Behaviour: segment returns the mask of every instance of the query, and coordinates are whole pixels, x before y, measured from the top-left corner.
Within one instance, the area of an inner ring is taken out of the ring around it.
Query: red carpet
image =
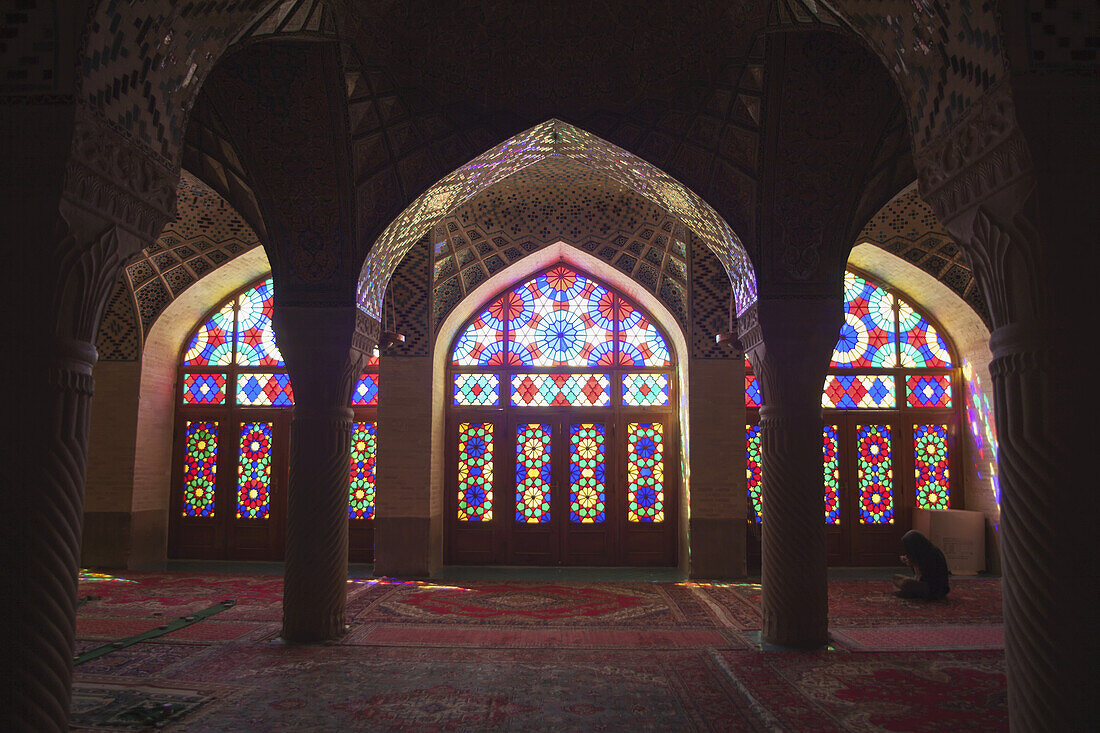
[[[944,651],[959,650],[1004,649],[1004,625],[970,625],[945,625],[833,628],[831,632],[834,639],[850,649],[857,651]]]
[[[502,728],[573,730],[996,730],[1006,722],[1003,651],[957,651],[1001,644],[999,581],[982,579],[955,581],[948,602],[922,603],[895,598],[883,580],[848,580],[829,583],[835,652],[758,652],[743,632],[760,629],[759,586],[747,583],[481,582],[434,583],[370,580],[348,582],[349,633],[338,643],[290,646],[278,640],[282,581],[276,576],[153,573],[126,575],[135,583],[81,582],[80,595],[100,596],[78,608],[78,653],[117,637],[139,633],[227,598],[237,598],[238,606],[178,631],[113,652],[76,668],[74,722],[117,727],[134,704],[178,705],[179,715],[166,722],[167,730],[497,730]]]

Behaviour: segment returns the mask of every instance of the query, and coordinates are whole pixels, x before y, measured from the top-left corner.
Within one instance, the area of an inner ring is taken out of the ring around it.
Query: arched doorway
[[[962,369],[944,330],[906,295],[850,269],[844,279],[844,320],[822,391],[823,425],[823,503],[829,565],[896,566],[900,537],[913,525],[913,509],[962,509],[961,452]],[[745,380],[748,516],[750,527],[767,520],[761,492],[761,437],[759,416],[763,393],[747,359]],[[750,532],[748,551],[751,566],[759,565],[760,549],[759,532]]]
[[[207,559],[276,560],[283,558],[286,517],[286,490],[289,480],[289,442],[294,393],[273,329],[273,280],[268,276],[245,287],[210,310],[193,329],[182,350],[177,371],[175,431],[169,519],[169,558]],[[353,410],[349,464],[349,559],[355,563],[373,560],[375,501],[375,451],[377,430],[378,358],[373,356],[354,386],[349,405]]]
[[[677,560],[679,446],[678,395],[674,356],[667,337],[628,297],[563,261],[490,298],[483,309],[460,331],[451,348],[447,381],[450,396],[446,422],[446,562],[458,564],[675,565]]]

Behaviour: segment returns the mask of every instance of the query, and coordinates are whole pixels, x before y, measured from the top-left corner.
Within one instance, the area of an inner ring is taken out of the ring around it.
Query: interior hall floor
[[[1008,729],[1000,579],[953,576],[951,594],[942,602],[897,599],[885,569],[830,571],[829,594],[831,642],[827,648],[808,652],[777,649],[761,642],[760,582],[688,582],[671,570],[451,568],[440,578],[426,581],[371,577],[369,565],[353,567],[348,581],[347,634],[338,642],[299,646],[280,641],[282,580],[280,564],[174,563],[164,572],[80,574],[72,725],[78,729],[115,729],[155,725],[171,730],[765,730],[820,731]]]

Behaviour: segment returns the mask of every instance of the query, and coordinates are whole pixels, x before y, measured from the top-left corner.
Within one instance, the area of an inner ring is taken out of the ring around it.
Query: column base
[[[732,518],[700,518],[692,517],[689,522],[690,554],[689,574],[692,579],[724,579],[743,578],[747,575],[746,554],[746,521]]]
[[[442,549],[441,528],[438,521],[428,517],[375,517],[375,555],[374,572],[376,576],[407,577],[429,577],[438,571],[441,565]]]

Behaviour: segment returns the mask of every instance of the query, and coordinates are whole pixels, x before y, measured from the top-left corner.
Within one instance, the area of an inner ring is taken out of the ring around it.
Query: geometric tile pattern
[[[142,335],[138,322],[132,292],[122,279],[116,285],[106,305],[96,339],[96,347],[100,361],[134,361],[140,357],[142,345]]]
[[[430,292],[430,260],[428,242],[426,237],[410,249],[390,279],[384,303],[382,322],[384,331],[393,327],[405,337],[405,341],[386,348],[385,353],[400,356],[426,356],[429,352],[430,314],[429,310]]]
[[[654,203],[603,174],[568,158],[551,158],[528,166],[467,202],[441,221],[431,232],[434,272],[433,318],[436,327],[463,297],[499,270],[561,239],[600,259],[629,276],[658,297],[682,323],[686,323],[687,304],[686,227]]]
[[[531,165],[555,156],[571,158],[602,175],[636,191],[651,202],[670,212],[702,238],[737,280],[737,301],[745,308],[755,299],[755,277],[740,241],[721,217],[694,193],[663,172],[628,152],[574,126],[555,120],[548,120],[513,137],[439,180],[412,203],[392,222],[374,244],[363,267],[358,293],[359,306],[371,315],[381,311],[381,297],[388,280],[407,251],[424,234],[430,232],[444,217],[482,192]]]
[[[957,294],[975,310],[988,326],[990,322],[986,304],[966,255],[939,223],[931,208],[920,198],[916,181],[885,204],[868,222],[857,236],[856,243],[868,242],[902,258],[933,276]]]
[[[690,337],[692,358],[719,359],[732,359],[736,351],[727,344],[718,343],[715,338],[716,334],[737,330],[736,317],[731,311],[731,286],[728,276],[715,256],[695,238],[690,237],[690,296],[691,330]]]
[[[127,266],[120,280],[134,294],[141,320],[142,334],[146,335],[160,313],[186,288],[211,271],[259,245],[260,241],[250,226],[223,198],[186,171],[182,171],[177,191],[177,215],[166,225],[157,241],[144,250],[138,259]],[[126,303],[113,299],[104,321],[120,318],[114,311],[116,307],[124,314]]]

